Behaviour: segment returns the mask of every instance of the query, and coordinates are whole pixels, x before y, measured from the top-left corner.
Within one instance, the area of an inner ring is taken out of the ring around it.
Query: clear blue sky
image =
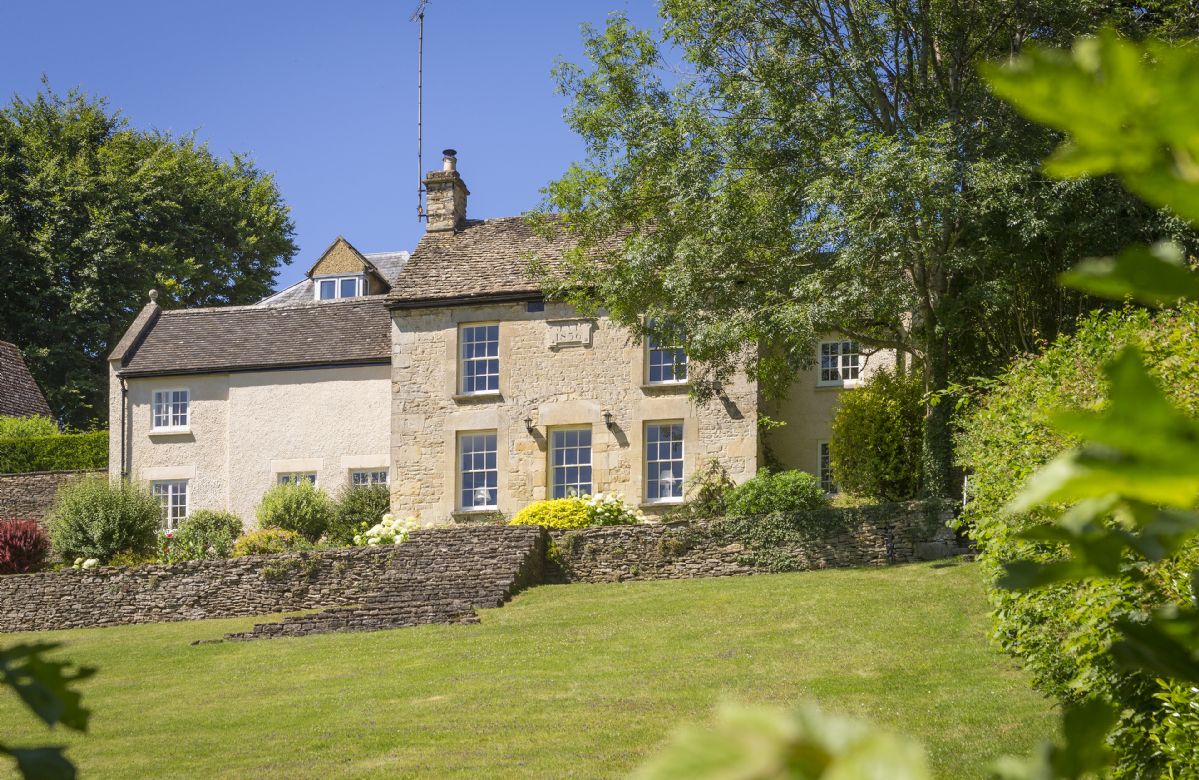
[[[74,87],[105,97],[137,126],[183,134],[194,130],[217,153],[248,152],[263,169],[274,173],[294,218],[299,253],[277,280],[280,287],[295,281],[331,240],[341,233],[363,252],[412,249],[424,228],[416,220],[415,118],[417,29],[408,19],[418,0],[207,0],[201,4],[141,0],[31,0],[4,4],[5,45],[0,48],[0,97],[34,95],[43,72],[58,92]],[[624,10],[640,25],[656,25],[656,3],[651,0],[430,0],[425,27],[425,169],[437,167],[443,147],[459,149],[459,168],[471,191],[469,213],[481,218],[519,214],[537,204],[541,187],[582,154],[582,145],[562,121],[563,98],[555,94],[549,72],[556,57],[581,61],[580,23],[601,24],[611,10]]]

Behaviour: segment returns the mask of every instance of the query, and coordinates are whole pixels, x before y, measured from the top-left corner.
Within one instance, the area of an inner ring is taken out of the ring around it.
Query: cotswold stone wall
[[[104,469],[94,471],[57,471],[10,474],[0,474],[0,519],[13,518],[23,518],[43,520],[50,510],[58,490],[66,482],[85,476],[104,474]]]
[[[945,523],[953,517],[950,506],[933,503],[914,502],[847,509],[827,509],[784,517],[625,526],[550,532],[553,545],[551,578],[563,582],[597,582],[705,577],[855,566],[873,566],[935,559],[965,552]]]
[[[418,532],[403,545],[381,548],[356,548],[124,568],[110,567],[0,577],[0,632],[57,629],[254,615],[315,608],[361,606],[382,594],[390,594],[390,603],[410,605],[410,610],[358,612],[357,629],[439,621],[453,609],[463,620],[474,606],[496,606],[515,589],[540,573],[528,569],[530,556],[540,564],[542,531],[535,528],[437,528]],[[306,632],[289,629],[288,634]]]

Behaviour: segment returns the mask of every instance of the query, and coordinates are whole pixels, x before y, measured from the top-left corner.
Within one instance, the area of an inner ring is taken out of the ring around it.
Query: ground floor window
[[[385,469],[378,470],[355,470],[351,472],[351,484],[355,486],[362,486],[380,484],[386,485],[389,481],[389,472]]]
[[[162,523],[164,530],[171,531],[175,530],[181,521],[187,517],[188,511],[188,480],[165,480],[151,482],[151,489],[153,494],[159,501],[162,508]]]
[[[681,501],[683,497],[683,454],[684,450],[682,422],[651,422],[646,424],[646,499],[650,502],[662,502]]]
[[[552,497],[556,499],[574,496],[590,495],[592,491],[592,432],[590,428],[555,430],[551,432],[551,479]]]
[[[821,487],[826,493],[835,494],[838,490],[832,474],[830,449],[829,442],[825,441],[819,442],[818,460],[819,476]]]
[[[302,481],[306,481],[315,486],[317,482],[317,476],[316,472],[287,472],[277,474],[277,484],[297,484]]]
[[[458,441],[458,453],[460,496],[460,507],[464,510],[496,509],[498,502],[497,433],[492,432],[460,433]]]

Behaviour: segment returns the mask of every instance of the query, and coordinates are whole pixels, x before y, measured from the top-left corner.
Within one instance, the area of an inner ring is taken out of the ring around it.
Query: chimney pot
[[[452,149],[445,149],[443,152],[443,171],[450,172],[456,171],[456,150]]]

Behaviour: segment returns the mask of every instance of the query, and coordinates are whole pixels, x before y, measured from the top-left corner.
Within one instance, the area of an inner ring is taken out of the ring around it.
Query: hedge
[[[108,464],[108,431],[95,432],[36,437],[0,439],[0,473],[18,473],[44,471],[102,469]]]

